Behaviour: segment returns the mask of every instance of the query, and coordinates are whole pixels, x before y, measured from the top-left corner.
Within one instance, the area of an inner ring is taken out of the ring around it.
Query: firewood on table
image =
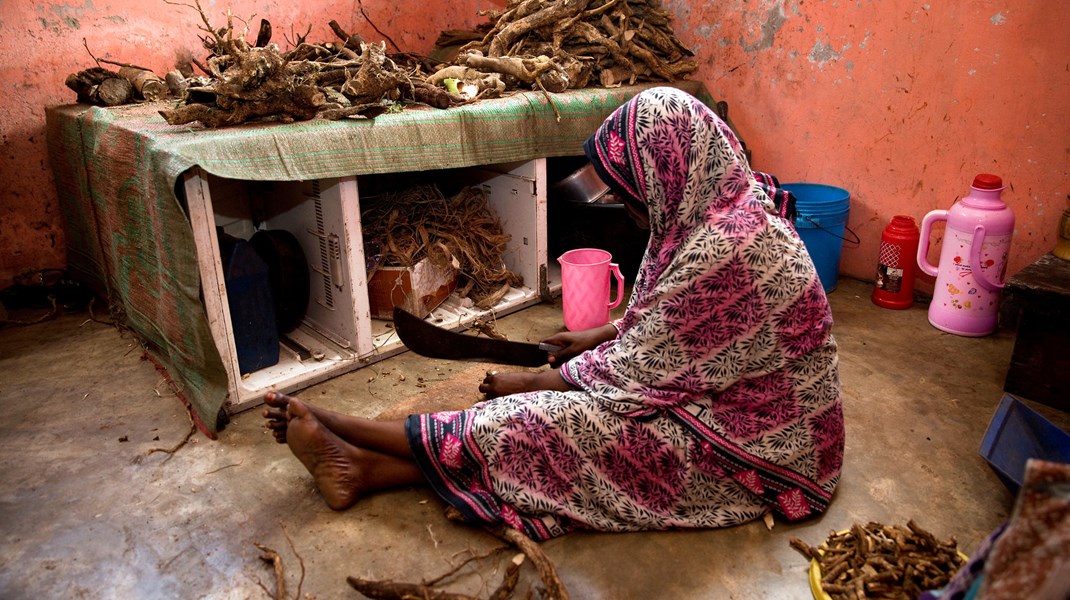
[[[130,67],[121,67],[119,71],[120,76],[124,77],[132,84],[137,96],[144,100],[151,102],[166,98],[169,94],[169,89],[166,83],[152,71]]]
[[[323,93],[312,87],[305,86],[295,89],[290,96],[272,96],[256,102],[230,100],[225,108],[203,104],[191,104],[172,109],[159,110],[159,114],[171,125],[185,124],[199,121],[207,127],[212,128],[239,124],[256,119],[271,117],[283,121],[307,120],[315,117],[319,110],[326,102]]]
[[[319,116],[326,120],[339,120],[354,116],[373,119],[387,110],[381,103],[376,102],[342,107],[338,106],[324,109],[320,112]]]
[[[254,120],[296,121],[320,117],[337,119],[355,115],[374,117],[395,104],[415,99],[416,92],[409,78],[422,75],[418,69],[400,68],[384,52],[385,44],[365,44],[358,36],[350,35],[333,21],[332,28],[344,41],[319,44],[306,41],[307,34],[294,40],[294,49],[281,54],[276,44],[270,43],[270,23],[263,21],[256,44],[252,45],[234,30],[233,17],[228,16],[226,27],[212,27],[198,0],[193,0],[191,7],[199,12],[203,24],[199,28],[206,34],[201,42],[211,55],[204,61],[196,63],[208,76],[208,81],[194,83],[188,78],[184,104],[159,113],[172,125],[199,122],[209,128],[235,125]],[[423,89],[420,97],[441,106],[444,98]],[[181,90],[181,82],[172,76],[171,86]]]
[[[361,58],[361,65],[355,72],[351,74],[341,88],[341,92],[355,104],[380,101],[385,98],[392,100],[398,100],[400,96],[399,87],[404,86],[409,86],[409,77],[404,73],[388,67],[392,64],[385,54],[385,47],[377,44],[365,44]]]
[[[107,106],[116,106],[128,103],[133,99],[133,85],[118,73],[101,67],[93,67],[68,76],[65,81],[65,85],[77,93],[78,102]]]
[[[90,96],[99,104],[106,106],[117,106],[130,103],[133,97],[133,87],[131,83],[123,78],[110,78],[103,81]]]
[[[423,81],[412,81],[414,97],[416,101],[424,103],[436,108],[443,109],[448,108],[455,103],[454,99],[449,93],[442,89]]]
[[[177,68],[165,74],[164,80],[171,95],[176,98],[183,98],[189,86],[187,79]]]
[[[684,46],[670,29],[671,15],[654,0],[510,0],[507,9],[501,12],[487,34],[482,39],[464,44],[457,52],[454,62],[462,65],[469,52],[478,52],[488,59],[529,60],[544,56],[557,67],[534,79],[526,77],[510,81],[513,85],[533,82],[545,91],[556,91],[556,85],[570,89],[585,87],[591,82],[609,86],[656,80],[678,81],[698,69],[692,52]]]
[[[332,30],[344,43],[345,47],[356,52],[360,52],[364,41],[362,37],[358,35],[352,35],[345,31],[337,21],[332,20],[328,23]]]
[[[488,56],[495,57],[505,56],[509,54],[508,50],[516,40],[533,30],[564,21],[584,11],[591,0],[564,0],[560,2],[548,3],[541,3],[541,8],[535,12],[522,17],[505,25],[491,40],[488,51]]]
[[[548,92],[561,92],[568,89],[568,77],[562,77],[563,73],[562,68],[547,56],[537,56],[533,58],[503,57],[485,57],[478,51],[473,50],[458,59],[460,63],[480,71],[500,73],[514,78],[522,82],[530,84],[538,82]]]
[[[272,27],[270,22],[266,19],[261,19],[258,34],[254,46],[257,47],[264,47],[269,44],[272,36]]]

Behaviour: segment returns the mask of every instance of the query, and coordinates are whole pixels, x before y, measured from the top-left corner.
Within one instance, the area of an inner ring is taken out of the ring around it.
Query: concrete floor
[[[236,415],[216,442],[197,435],[173,455],[150,450],[175,446],[190,430],[187,415],[131,335],[73,314],[37,325],[0,329],[0,532],[0,598],[262,598],[276,587],[270,566],[260,560],[256,542],[281,553],[291,598],[300,583],[303,598],[360,598],[346,583],[346,576],[414,581],[438,576],[468,555],[498,545],[482,531],[445,521],[442,502],[427,489],[404,489],[371,496],[342,514],[326,509],[302,466],[264,431],[258,409]],[[779,522],[770,530],[761,522],[725,530],[571,535],[543,544],[573,599],[729,598],[810,599],[805,559],[787,544],[792,535],[816,545],[830,532],[858,523],[903,524],[911,518],[940,537],[954,536],[967,555],[1008,516],[1014,499],[976,451],[1001,393],[1015,333],[1003,330],[982,339],[942,334],[927,323],[925,306],[894,312],[871,304],[869,283],[843,279],[830,295],[839,344],[848,436],[844,476],[828,514],[797,526]],[[330,408],[370,416],[405,407],[474,400],[483,365],[426,359],[406,353],[303,391],[299,396]],[[534,340],[557,330],[561,308],[546,303],[501,320],[498,327],[512,339]],[[497,585],[502,571],[486,562],[450,589],[484,596]],[[1030,404],[1065,428],[1070,422],[1067,414]],[[533,582],[526,575],[516,597]]]

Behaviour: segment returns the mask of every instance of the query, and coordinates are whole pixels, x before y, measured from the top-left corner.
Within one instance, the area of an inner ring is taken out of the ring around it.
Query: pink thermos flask
[[[953,334],[974,337],[988,335],[996,329],[1000,296],[1015,222],[1013,213],[1000,198],[1004,186],[999,175],[980,174],[975,177],[969,194],[953,205],[950,210],[935,210],[928,213],[922,221],[917,259],[921,271],[937,278],[928,314],[929,321],[934,327]],[[939,220],[947,221],[938,268],[931,265],[927,258],[932,224]]]

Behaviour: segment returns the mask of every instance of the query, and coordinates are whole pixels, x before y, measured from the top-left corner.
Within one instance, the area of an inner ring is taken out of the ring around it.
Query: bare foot
[[[289,420],[287,409],[289,402],[297,398],[278,392],[268,392],[265,396],[264,400],[266,407],[262,413],[267,421],[264,427],[272,431],[277,442],[284,445],[287,441],[286,433]],[[309,404],[305,404],[306,409],[329,429],[333,430],[331,423],[332,415],[327,411]]]
[[[285,444],[287,440],[286,433],[289,420],[287,413],[287,406],[292,397],[276,392],[270,392],[265,395],[265,405],[268,407],[261,413],[267,421],[264,427],[271,430],[277,442],[281,444]]]
[[[320,423],[307,406],[301,400],[287,397],[286,410],[287,415],[286,442],[294,454],[311,474],[319,491],[330,508],[339,511],[349,508],[356,502],[363,488],[361,470],[359,466],[361,450],[346,443]]]
[[[481,393],[485,394],[488,399],[534,390],[535,374],[522,372],[513,372],[501,373],[492,370],[487,372],[486,376],[478,388]]]

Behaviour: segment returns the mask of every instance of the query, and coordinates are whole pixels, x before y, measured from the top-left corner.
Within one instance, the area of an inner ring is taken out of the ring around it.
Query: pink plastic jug
[[[969,194],[947,210],[933,210],[923,218],[917,257],[918,264],[922,271],[937,278],[928,314],[929,321],[934,327],[953,334],[965,336],[982,336],[992,333],[997,325],[999,302],[1015,221],[1013,213],[999,197],[1004,187],[1000,177],[989,174],[976,175]],[[947,221],[938,269],[927,261],[931,224],[939,220]]]
[[[594,328],[608,323],[610,311],[621,303],[623,295],[624,281],[618,265],[611,262],[611,254],[604,250],[589,248],[569,250],[557,258],[562,268],[562,292],[563,318],[566,328],[572,331]],[[615,278],[617,283],[616,299],[610,302],[611,273]]]

